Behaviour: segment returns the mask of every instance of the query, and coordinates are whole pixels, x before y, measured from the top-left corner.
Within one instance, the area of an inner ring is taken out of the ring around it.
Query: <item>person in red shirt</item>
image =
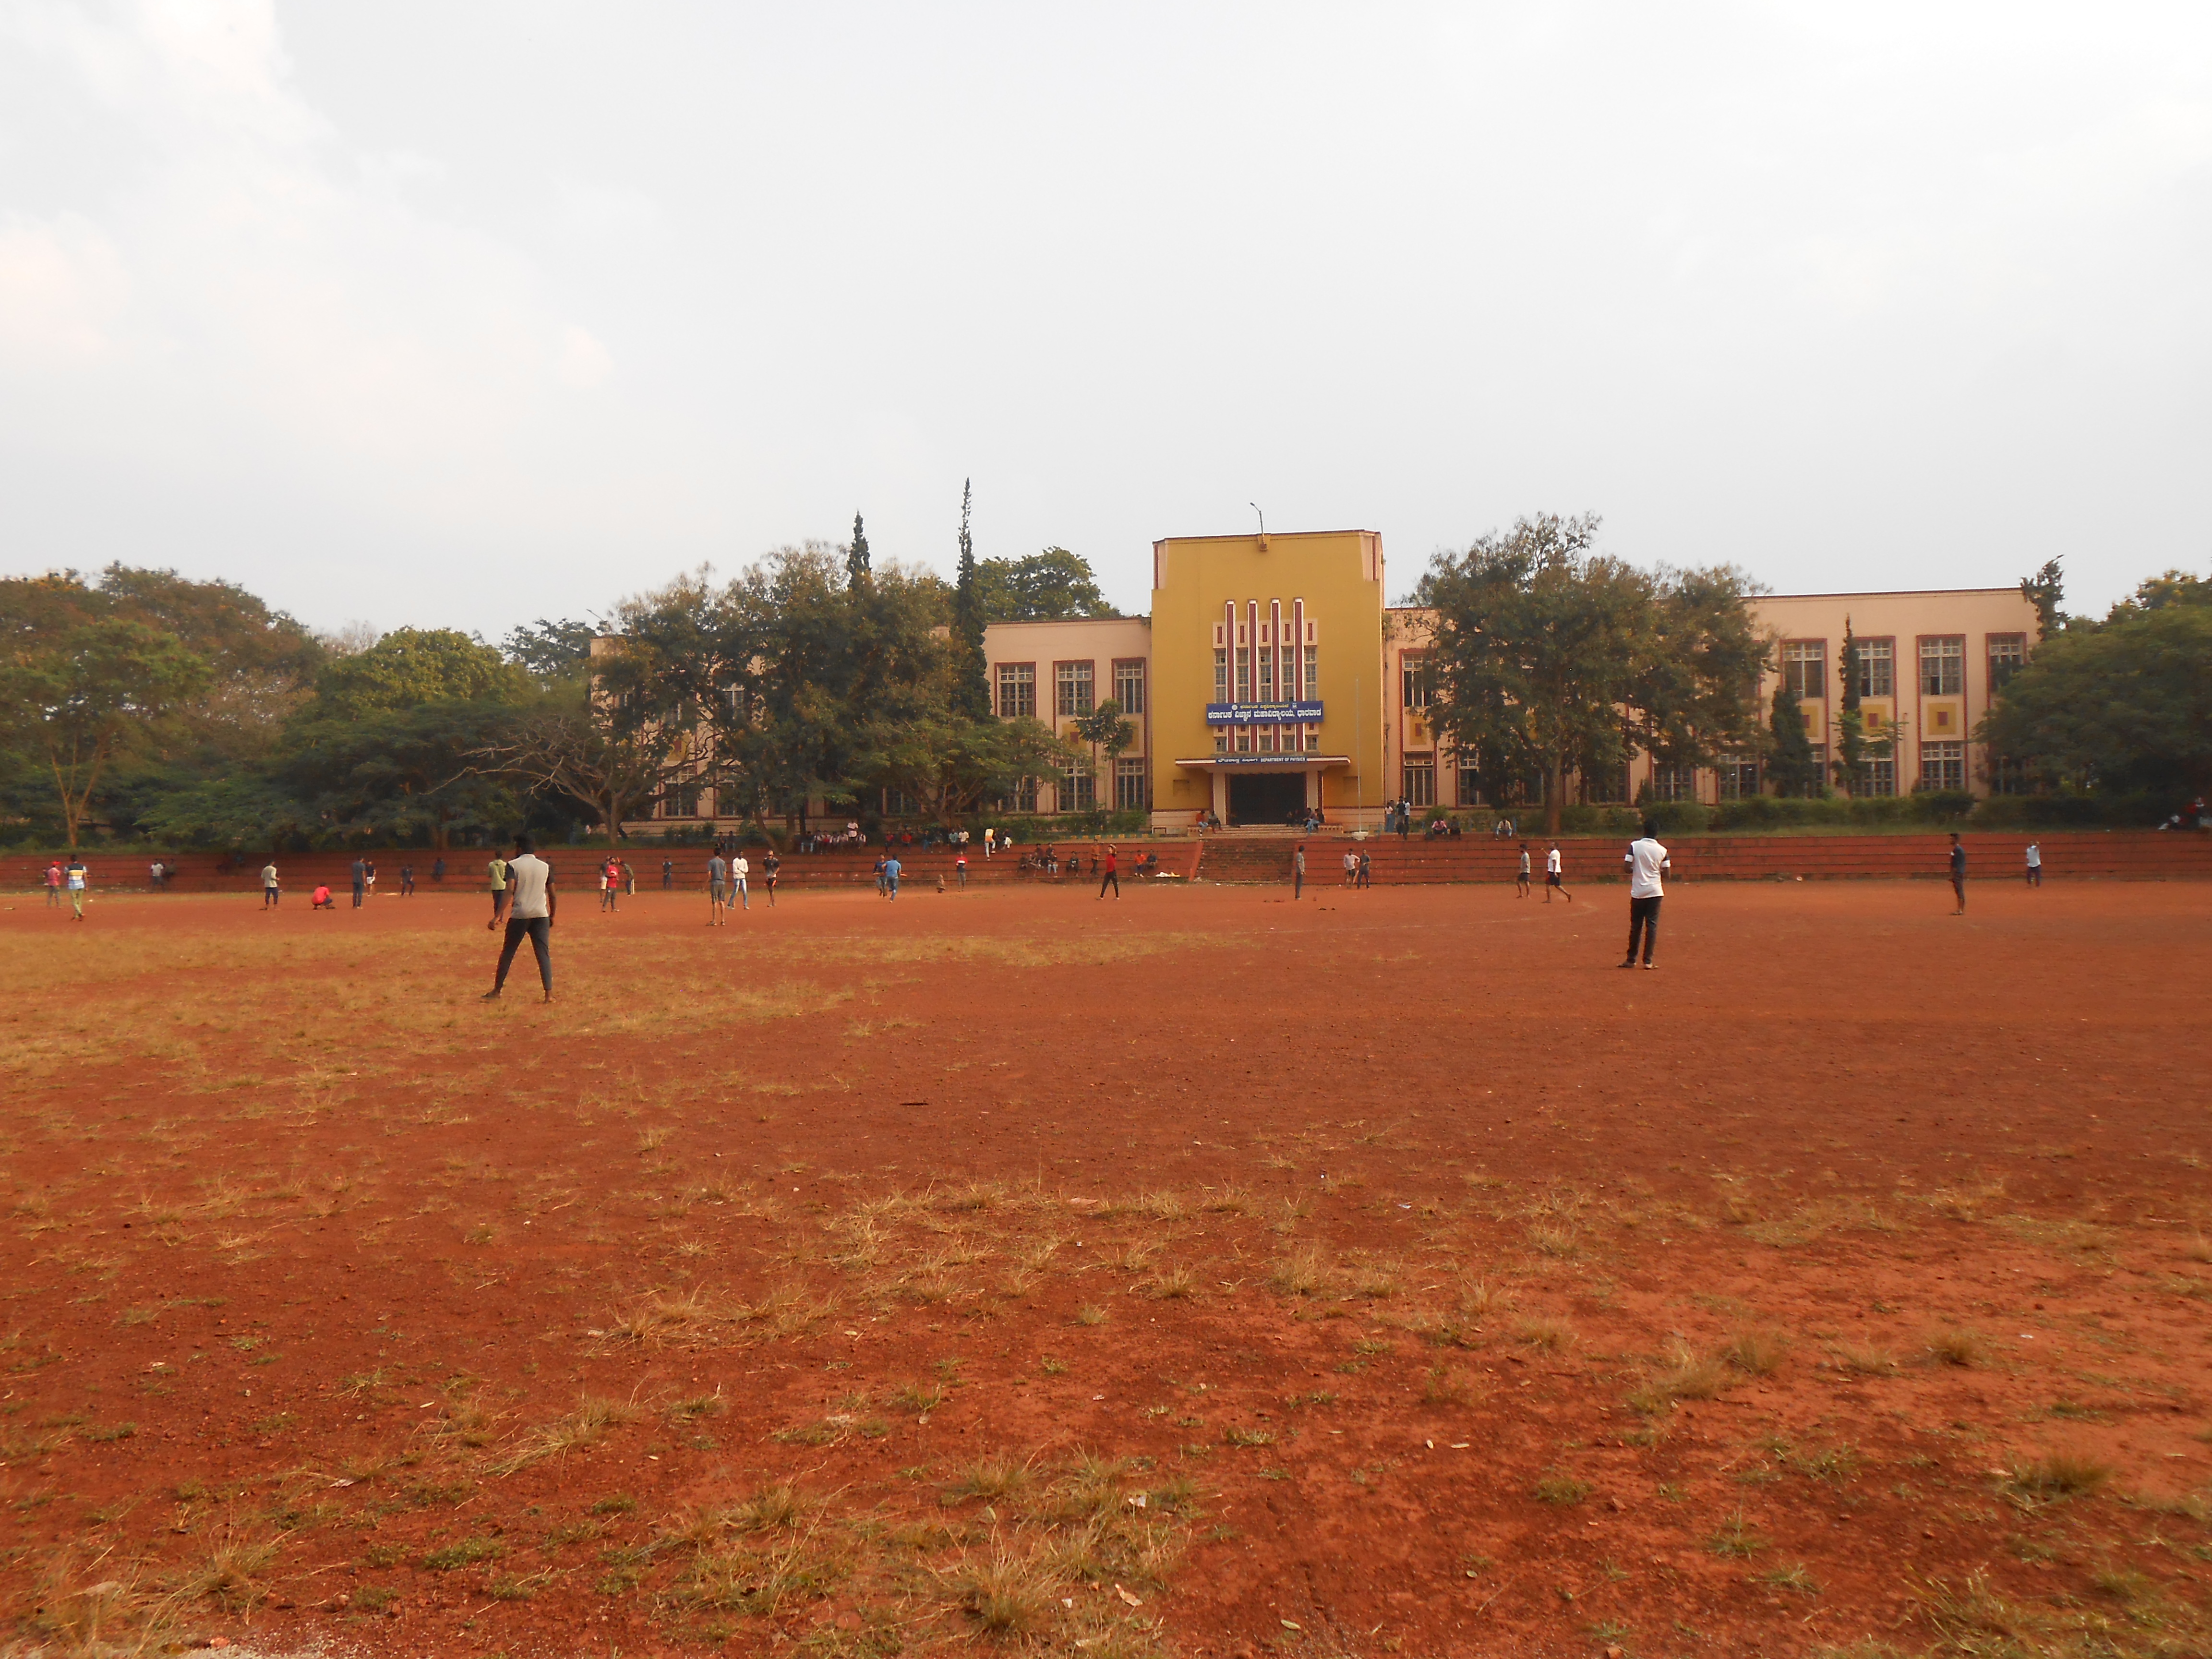
[[[316,910],[335,910],[335,902],[330,888],[325,883],[316,886],[312,895],[311,908]]]
[[[1118,860],[1116,848],[1109,843],[1104,850],[1103,866],[1101,885],[1097,897],[1103,900],[1109,886],[1112,886],[1117,902],[1121,896],[1118,880]]]
[[[622,884],[620,863],[611,856],[602,868],[602,909],[611,913],[615,911]]]

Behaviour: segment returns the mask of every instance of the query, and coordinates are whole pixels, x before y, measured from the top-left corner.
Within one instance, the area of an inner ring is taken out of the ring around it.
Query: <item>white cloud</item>
[[[55,366],[101,360],[112,350],[112,325],[128,303],[130,286],[123,259],[100,228],[77,215],[66,215],[43,223],[14,214],[0,221],[0,357]]]

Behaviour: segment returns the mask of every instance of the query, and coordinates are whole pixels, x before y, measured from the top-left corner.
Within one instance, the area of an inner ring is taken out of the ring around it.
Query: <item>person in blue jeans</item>
[[[886,898],[895,901],[898,895],[899,880],[902,872],[901,861],[895,856],[888,856],[884,861],[881,875],[882,883]]]

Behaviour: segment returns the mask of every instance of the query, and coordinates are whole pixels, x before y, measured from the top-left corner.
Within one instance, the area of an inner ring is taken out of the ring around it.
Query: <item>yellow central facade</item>
[[[1283,822],[1313,807],[1333,817],[1379,805],[1384,699],[1384,556],[1377,532],[1344,532],[1170,538],[1153,544],[1152,778],[1154,818],[1164,827],[1194,822],[1202,811],[1227,822]]]

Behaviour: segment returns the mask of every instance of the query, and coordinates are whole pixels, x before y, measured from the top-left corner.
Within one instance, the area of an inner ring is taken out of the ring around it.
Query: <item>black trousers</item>
[[[495,989],[502,988],[522,939],[526,936],[531,939],[544,992],[550,995],[554,986],[550,946],[550,918],[541,917],[525,919],[510,917],[507,922],[503,943],[497,966]]]
[[[1643,962],[1650,963],[1655,951],[1662,899],[1658,896],[1631,898],[1630,927],[1626,960],[1637,959],[1640,938]]]
[[[1108,869],[1103,874],[1098,896],[1102,898],[1105,896],[1108,887],[1111,886],[1117,899],[1120,896],[1118,872]],[[965,875],[963,871],[961,877],[962,883],[964,886]]]

